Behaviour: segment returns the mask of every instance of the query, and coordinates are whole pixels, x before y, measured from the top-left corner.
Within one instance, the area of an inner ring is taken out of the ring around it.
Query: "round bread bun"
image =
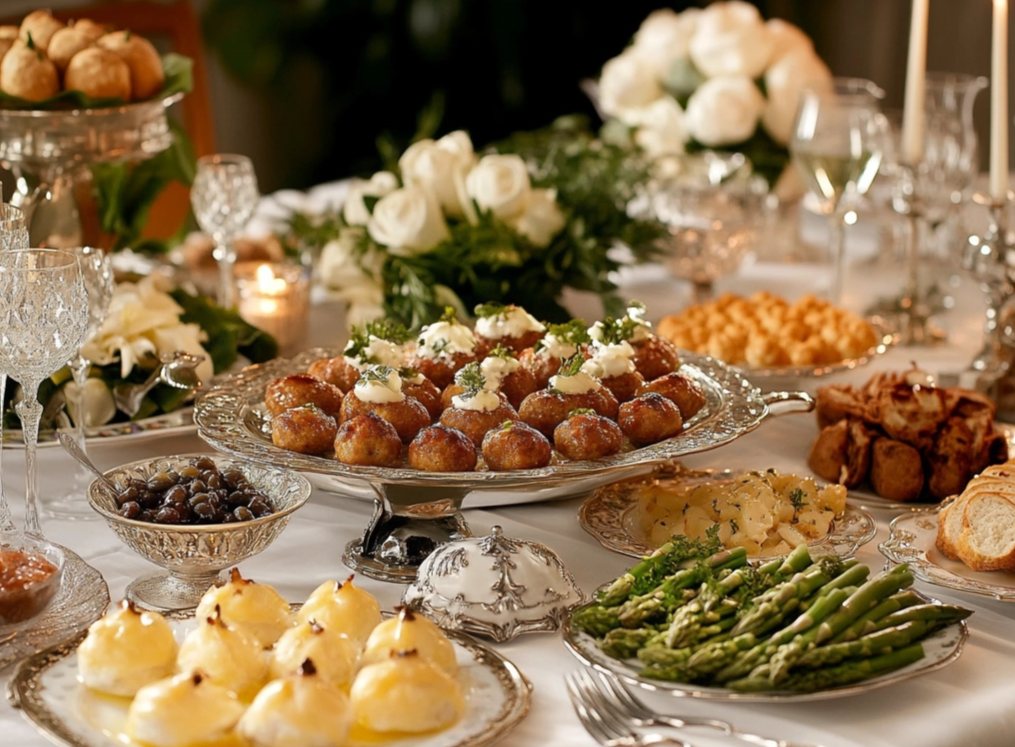
[[[120,99],[124,101],[131,100],[131,78],[128,66],[119,56],[112,52],[98,47],[90,47],[77,53],[70,61],[65,72],[64,82],[66,90],[77,90],[92,98],[99,99]]]
[[[18,37],[19,29],[17,26],[9,25],[0,25],[0,61],[11,48]]]
[[[83,18],[75,21],[71,22],[70,27],[93,43],[108,32],[108,28],[90,19]]]
[[[161,58],[153,44],[146,39],[128,31],[116,31],[100,37],[96,43],[99,47],[113,52],[123,59],[130,71],[132,94],[133,100],[141,100],[153,97],[162,87],[165,81]]]
[[[78,53],[91,45],[93,41],[75,27],[67,26],[57,31],[49,42],[48,53],[49,58],[62,74],[66,70],[72,58]]]
[[[65,27],[64,23],[53,17],[49,10],[37,10],[30,13],[23,19],[19,32],[19,37],[27,43],[30,39],[36,49],[46,52],[52,37],[58,30]]]
[[[0,88],[7,94],[31,101],[41,101],[56,95],[60,91],[58,71],[56,67],[41,51],[30,49],[26,43],[18,39],[0,62]]]

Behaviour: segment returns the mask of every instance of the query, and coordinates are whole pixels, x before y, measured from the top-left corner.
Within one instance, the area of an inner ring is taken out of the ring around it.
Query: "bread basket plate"
[[[574,615],[589,605],[583,605],[573,609],[564,622],[563,633],[565,645],[580,662],[599,671],[610,673],[628,684],[650,691],[663,693],[671,696],[720,701],[784,703],[823,700],[863,694],[935,671],[955,661],[961,653],[969,631],[964,621],[948,625],[922,640],[925,657],[904,667],[854,683],[820,689],[808,692],[782,691],[742,692],[723,687],[651,679],[641,675],[641,664],[638,659],[614,659],[602,651],[593,637],[572,623]],[[926,597],[927,602],[937,601]]]
[[[682,488],[731,479],[743,474],[744,470],[687,469],[678,466],[676,471],[660,469],[650,475],[616,482],[599,488],[579,508],[579,524],[605,547],[616,552],[634,557],[644,557],[657,549],[642,526],[638,502],[638,487],[657,481],[674,488]],[[874,538],[877,528],[874,518],[863,509],[848,506],[842,516],[835,519],[829,534],[807,543],[813,553],[825,553],[846,557],[854,555],[857,549]]]
[[[878,546],[884,556],[894,563],[906,563],[918,579],[937,586],[1007,602],[1015,602],[1015,573],[1003,571],[974,571],[960,561],[949,559],[937,549],[938,512],[928,511],[900,515],[890,523],[890,537]]]
[[[8,684],[7,697],[13,706],[20,709],[39,731],[54,742],[71,747],[129,747],[137,745],[122,733],[129,703],[128,699],[103,696],[90,691],[78,681],[77,649],[87,633],[82,633],[25,660],[17,667]],[[532,686],[514,664],[465,634],[448,630],[460,666],[459,675],[466,698],[466,709],[460,720],[445,730],[414,736],[401,734],[389,740],[366,742],[351,735],[350,747],[382,744],[386,747],[480,747],[499,740],[528,714]],[[192,612],[166,614],[179,642],[196,624]]]

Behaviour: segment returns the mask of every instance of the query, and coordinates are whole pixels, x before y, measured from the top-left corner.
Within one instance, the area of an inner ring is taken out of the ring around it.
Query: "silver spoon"
[[[59,441],[65,450],[80,464],[92,472],[105,487],[109,490],[111,495],[116,496],[119,492],[119,487],[104,474],[100,470],[80,447],[72,435],[67,432],[61,431],[56,434]]]

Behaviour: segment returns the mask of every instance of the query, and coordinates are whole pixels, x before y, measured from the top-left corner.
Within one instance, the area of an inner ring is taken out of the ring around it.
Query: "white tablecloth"
[[[748,705],[684,700],[655,696],[654,700],[676,713],[723,717],[748,730],[835,747],[954,747],[960,745],[1009,747],[1015,739],[1015,606],[916,584],[921,591],[977,610],[969,622],[971,634],[961,658],[943,670],[867,694],[817,703]],[[288,600],[301,600],[323,580],[344,578],[349,572],[340,559],[345,544],[360,534],[373,509],[368,502],[316,492],[272,547],[241,565],[245,576],[276,586]],[[577,524],[576,516],[582,498],[465,512],[474,533],[486,533],[496,524],[508,535],[541,542],[555,549],[573,572],[587,593],[628,567],[633,561],[604,549]],[[534,634],[495,648],[522,668],[534,687],[530,715],[501,743],[508,747],[527,745],[593,745],[568,703],[561,676],[578,666],[555,634]],[[725,447],[686,459],[689,465],[804,471],[807,450],[817,431],[812,416],[793,415],[767,420],[756,431]],[[72,548],[106,577],[114,602],[132,578],[153,568],[123,546],[101,521],[74,522],[46,519],[43,528],[49,538]],[[979,345],[982,302],[979,292],[967,280],[957,310],[948,315],[952,344],[939,349],[895,349],[865,370],[849,373],[845,378],[861,381],[875,368],[901,368],[913,360],[933,371],[956,371],[965,366]],[[209,450],[195,434],[89,444],[93,458],[103,469],[154,455]],[[725,286],[738,290],[764,284],[791,295],[811,288],[820,274],[813,268],[757,265]],[[632,272],[625,277],[625,292],[648,303],[651,317],[656,318],[679,307],[675,284],[657,269]],[[6,702],[0,704],[0,746],[37,747],[46,740]],[[41,451],[41,490],[60,493],[68,485],[75,466],[61,450],[50,448]],[[311,343],[339,343],[334,305],[316,305],[312,317]],[[5,454],[7,489],[19,522],[22,513],[23,471],[21,452],[9,449]],[[876,544],[884,539],[890,514],[879,514],[879,537],[860,551],[859,558],[876,569],[884,563]],[[402,587],[358,578],[389,609],[400,600]],[[869,281],[852,284],[868,295],[898,288],[880,272],[868,272]],[[590,319],[597,311],[588,298],[570,297],[572,307]],[[696,734],[689,736],[695,745],[735,744]]]

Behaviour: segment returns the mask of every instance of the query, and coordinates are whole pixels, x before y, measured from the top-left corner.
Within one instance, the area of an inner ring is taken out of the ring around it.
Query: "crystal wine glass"
[[[88,324],[85,336],[85,343],[93,337],[105,319],[112,296],[114,284],[112,262],[103,250],[91,247],[83,247],[74,251],[77,255],[81,266],[82,278],[88,298]],[[83,452],[87,453],[85,436],[86,386],[91,363],[85,356],[82,347],[71,359],[68,364],[73,376],[73,386],[65,387],[67,409],[73,419],[74,438]],[[42,499],[42,506],[49,515],[69,519],[87,519],[98,518],[97,514],[91,510],[84,498],[86,490],[92,479],[91,472],[78,464],[71,490],[64,495],[50,500]]]
[[[883,92],[869,80],[847,78],[833,80],[831,87],[805,90],[801,95],[789,148],[793,161],[813,193],[823,200],[829,228],[829,251],[833,272],[829,298],[835,304],[841,303],[843,276],[843,252],[847,214],[869,190],[879,168],[886,135],[886,122],[879,110],[878,100],[883,97]]]
[[[38,501],[36,452],[39,424],[43,409],[37,396],[40,383],[61,368],[81,346],[88,324],[88,300],[77,255],[63,250],[30,248],[24,250],[0,253],[0,370],[21,382],[24,399],[16,406],[22,425],[26,457],[26,495],[25,530],[29,535],[41,536]]]
[[[218,304],[225,308],[235,308],[237,300],[233,274],[236,252],[233,240],[253,216],[259,199],[257,181],[252,162],[246,156],[231,154],[215,154],[200,158],[191,191],[191,201],[199,226],[212,237],[215,245],[214,255],[219,267]]]
[[[29,235],[24,213],[20,208],[6,203],[0,203],[0,251],[26,249],[29,245]],[[3,455],[2,427],[3,415],[5,411],[5,404],[7,375],[0,370],[0,533],[12,531],[14,527],[9,508],[4,491],[3,482],[2,453]]]

